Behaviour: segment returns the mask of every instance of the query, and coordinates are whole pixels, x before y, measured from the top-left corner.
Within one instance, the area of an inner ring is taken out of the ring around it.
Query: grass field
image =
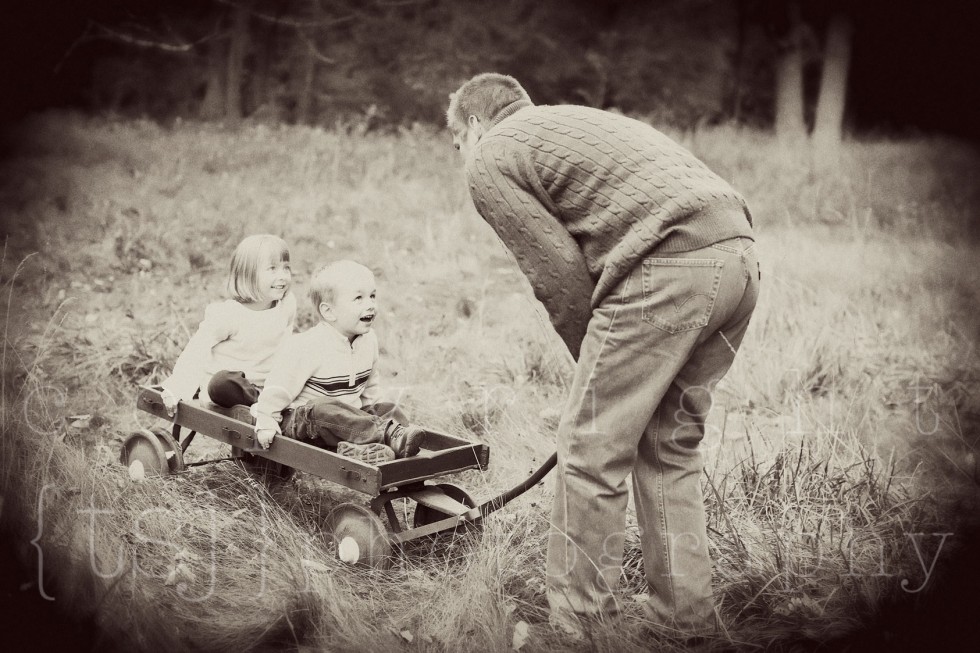
[[[372,266],[379,280],[382,372],[387,390],[420,422],[491,445],[491,467],[454,478],[482,500],[520,481],[549,455],[570,370],[558,340],[509,256],[471,207],[448,136],[420,129],[392,134],[348,134],[300,127],[248,126],[234,132],[208,125],[105,121],[52,113],[25,125],[0,169],[0,204],[5,232],[0,475],[3,526],[33,575],[20,589],[56,597],[57,605],[121,644],[142,649],[505,650],[645,650],[681,646],[667,634],[650,634],[639,617],[646,592],[632,513],[624,569],[625,620],[594,627],[587,642],[575,642],[549,626],[543,588],[544,546],[552,491],[550,479],[488,520],[481,537],[412,545],[387,572],[354,570],[335,563],[319,529],[324,515],[347,494],[325,482],[303,475],[270,493],[227,462],[177,476],[133,482],[118,461],[118,445],[129,432],[154,422],[134,409],[136,386],[161,380],[201,318],[205,304],[222,296],[225,267],[235,244],[250,232],[277,232],[290,243],[297,296],[318,262],[348,256]],[[846,142],[839,171],[814,172],[805,153],[786,151],[765,134],[722,127],[675,135],[746,195],[755,215],[763,264],[761,301],[734,367],[718,389],[706,439],[705,488],[718,604],[729,634],[704,648],[799,650],[850,645],[859,650],[967,641],[972,604],[948,600],[980,575],[970,563],[972,517],[978,514],[977,426],[980,421],[980,274],[977,239],[980,158],[970,147],[938,139]],[[219,446],[197,441],[187,454],[190,460],[223,454]],[[312,324],[312,312],[301,299],[301,327]]]

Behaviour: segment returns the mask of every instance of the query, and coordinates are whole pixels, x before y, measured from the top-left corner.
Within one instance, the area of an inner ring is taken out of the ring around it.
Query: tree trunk
[[[276,3],[273,7],[276,21],[269,25],[262,25],[260,34],[257,35],[255,29],[252,30],[252,40],[258,43],[254,49],[256,59],[252,74],[251,93],[251,105],[257,111],[261,110],[266,116],[278,118],[278,95],[280,90],[275,77],[274,69],[277,65],[280,54],[277,47],[280,39],[280,20],[289,6],[284,3]]]
[[[302,62],[302,71],[299,88],[297,90],[296,120],[297,124],[310,124],[312,119],[313,99],[313,92],[316,73],[316,58],[313,46],[308,43],[304,43],[305,47]]]
[[[260,109],[266,104],[268,91],[267,90],[270,61],[270,36],[272,29],[267,26],[262,26],[261,33],[257,36],[253,34],[253,39],[256,43],[254,55],[255,59],[250,86],[250,105],[256,109]]]
[[[244,64],[248,46],[249,28],[249,8],[243,4],[234,8],[228,53],[225,104],[225,115],[233,124],[241,119],[243,114],[242,97],[242,90],[244,74]]]
[[[732,67],[733,71],[731,78],[731,89],[729,113],[733,121],[737,124],[741,121],[741,111],[743,88],[744,64],[746,45],[748,21],[747,17],[746,0],[736,0],[736,25],[737,29],[736,46]]]
[[[836,158],[842,134],[842,127],[846,98],[848,71],[850,62],[853,27],[850,19],[842,14],[835,14],[829,24],[823,63],[819,94],[816,111],[813,139],[816,152],[821,159],[831,159]]]
[[[789,15],[789,27],[785,38],[779,43],[776,76],[776,100],[775,113],[776,133],[780,140],[789,141],[800,139],[806,135],[806,127],[804,119],[803,54],[803,24],[798,0],[793,0],[787,8]]]
[[[313,118],[315,81],[316,77],[317,59],[315,49],[317,42],[318,31],[314,28],[308,31],[302,30],[297,30],[296,47],[296,54],[298,67],[297,74],[293,81],[293,91],[296,101],[294,119],[297,124],[310,124]],[[310,0],[300,8],[300,18],[314,24],[324,18],[323,11],[318,0]]]
[[[226,67],[225,55],[226,43],[221,39],[211,40],[208,46],[208,65],[205,92],[200,109],[200,116],[206,120],[221,120],[224,116],[224,105],[225,101],[224,86],[224,74]]]

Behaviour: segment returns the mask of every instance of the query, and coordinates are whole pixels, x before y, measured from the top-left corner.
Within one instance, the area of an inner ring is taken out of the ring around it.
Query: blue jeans
[[[620,611],[616,593],[621,572],[628,493],[626,478],[631,474],[645,570],[650,592],[646,608],[651,620],[691,632],[713,627],[714,613],[704,505],[699,482],[703,464],[699,448],[714,386],[728,370],[745,333],[758,296],[759,270],[752,239],[735,238],[695,251],[647,258],[629,274],[593,312],[558,431],[558,475],[548,548],[547,593],[553,613],[591,614]]]
[[[379,402],[362,408],[358,408],[329,397],[315,399],[283,415],[282,433],[290,438],[314,443],[335,449],[341,440],[359,444],[384,442],[386,431],[393,422],[402,425],[408,425],[407,417],[395,403]]]

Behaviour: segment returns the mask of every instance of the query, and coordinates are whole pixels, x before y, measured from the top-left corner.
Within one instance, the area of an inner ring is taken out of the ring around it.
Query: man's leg
[[[633,469],[642,438],[658,437],[661,401],[703,340],[731,318],[746,293],[745,265],[736,252],[708,248],[663,258],[651,257],[628,277],[593,314],[558,433],[558,463],[555,503],[548,552],[548,596],[552,609],[584,613],[616,610],[614,592],[618,585],[623,550],[627,496],[626,477]],[[688,570],[672,566],[664,542],[703,532],[703,505],[698,480],[700,457],[685,456],[679,465],[682,471],[670,477],[681,479],[684,489],[665,495],[665,477],[655,453],[655,462],[634,472],[646,495],[637,500],[641,523],[649,537],[643,543],[648,570],[652,564],[668,581],[651,582],[652,591],[665,593],[671,606],[676,603],[669,585],[669,574]],[[676,512],[694,514],[694,521],[666,524],[666,502],[680,506]],[[706,599],[710,603],[710,567],[705,542],[702,556],[691,559],[709,572]],[[659,533],[660,541],[649,540]]]
[[[640,437],[669,385],[686,360],[699,332],[686,331],[665,343],[663,334],[643,319],[643,291],[639,273],[636,269],[594,313],[583,344],[558,433],[558,460],[554,508],[548,546],[547,591],[552,612],[560,620],[564,613],[587,614],[619,612],[615,594],[619,582],[625,537],[625,519],[628,497],[626,479],[633,467]]]
[[[723,245],[718,255],[724,258],[726,274],[721,278],[714,311],[689,358],[671,383],[640,441],[633,477],[633,486],[646,574],[651,591],[646,607],[649,617],[656,623],[688,632],[712,629],[714,617],[710,561],[700,480],[703,464],[699,446],[704,434],[704,422],[711,405],[711,392],[730,367],[747,328],[758,293],[758,270],[752,250],[744,254],[742,248],[751,244],[747,241],[735,241],[735,251],[727,251],[728,245]]]

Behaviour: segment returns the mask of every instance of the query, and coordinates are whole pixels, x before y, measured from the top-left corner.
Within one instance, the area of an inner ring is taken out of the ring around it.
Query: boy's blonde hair
[[[290,258],[288,247],[281,237],[269,234],[258,234],[245,237],[236,248],[232,256],[227,284],[228,291],[232,298],[241,303],[251,303],[261,300],[261,294],[257,286],[258,267],[268,260],[275,262],[289,262]]]
[[[318,307],[323,303],[333,304],[336,300],[339,273],[353,269],[362,269],[373,274],[369,268],[349,259],[344,259],[321,265],[316,269],[311,277],[308,290],[309,296],[317,316],[321,315]]]

